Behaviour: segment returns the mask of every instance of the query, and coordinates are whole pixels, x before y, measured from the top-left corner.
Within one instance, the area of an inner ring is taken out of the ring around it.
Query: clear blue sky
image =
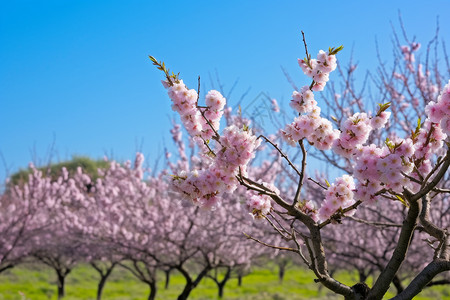
[[[239,78],[238,87],[233,95],[235,102],[247,88],[252,87],[247,99],[253,99],[261,90],[275,98],[289,100],[292,90],[281,71],[280,66],[285,67],[301,87],[306,81],[296,63],[296,58],[305,56],[299,30],[305,31],[311,52],[315,55],[319,49],[343,44],[346,48],[340,59],[345,62],[349,57],[350,49],[354,46],[354,56],[362,69],[374,69],[377,65],[374,57],[375,37],[378,41],[383,55],[391,55],[392,23],[398,28],[398,11],[400,10],[407,30],[420,41],[427,42],[434,34],[436,17],[440,15],[441,38],[450,36],[450,1],[318,1],[111,1],[44,1],[2,0],[0,4],[0,150],[11,172],[28,165],[33,152],[42,163],[48,156],[48,150],[54,140],[55,160],[67,159],[76,154],[99,158],[111,152],[117,160],[131,159],[138,148],[152,161],[162,152],[163,142],[170,144],[169,128],[171,117],[176,116],[171,111],[168,97],[160,84],[162,74],[152,66],[147,56],[150,54],[164,61],[173,70],[178,72],[192,88],[196,87],[197,76],[201,75],[208,87],[208,73],[218,72],[227,89]],[[5,168],[0,164],[0,180],[5,178]]]

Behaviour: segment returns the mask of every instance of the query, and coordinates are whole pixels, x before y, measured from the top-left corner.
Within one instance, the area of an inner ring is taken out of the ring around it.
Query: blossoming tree
[[[372,75],[367,77],[376,91],[375,96],[380,101],[390,101],[391,105],[389,109],[392,113],[388,124],[383,131],[372,132],[367,143],[380,144],[388,139],[394,141],[403,135],[410,135],[411,129],[417,127],[417,117],[424,118],[425,111],[431,107],[445,84],[445,69],[448,65],[440,63],[437,54],[438,39],[437,35],[430,41],[423,52],[418,50],[422,47],[419,43],[409,40],[404,31],[406,45],[401,43],[398,36],[394,31],[394,64],[389,66],[380,61],[376,76]],[[338,266],[348,269],[357,269],[362,282],[368,276],[381,271],[388,262],[395,248],[395,242],[400,231],[406,208],[401,205],[387,205],[382,200],[373,205],[364,207],[358,211],[358,215],[343,220],[342,225],[328,227],[325,234],[330,255],[330,262],[334,267]],[[334,83],[329,90],[328,97],[321,97],[327,105],[335,108],[333,113],[337,120],[342,120],[360,110],[367,110],[367,96],[364,92],[368,83],[359,90],[355,88],[356,66],[351,61],[347,67],[338,67],[340,81]],[[430,243],[435,240],[423,233],[420,224],[416,229],[410,244],[406,260],[394,278],[393,283],[398,293],[404,290],[403,283],[426,266],[426,262],[432,259],[433,253],[430,249]],[[432,193],[433,203],[429,212],[431,220],[441,229],[450,226],[448,212],[449,208],[448,193],[438,193]],[[349,173],[354,172],[351,162],[331,153],[323,151],[312,151],[311,155]],[[440,277],[432,280],[427,286],[449,283],[447,279]],[[444,176],[438,184],[442,187],[449,187],[449,176]],[[445,154],[443,148],[437,156]],[[318,176],[319,179],[327,176]],[[426,166],[416,165],[420,168]]]
[[[247,201],[250,212],[254,217],[268,220],[274,230],[290,242],[286,245],[272,245],[251,237],[264,245],[297,253],[323,286],[348,299],[381,299],[386,293],[407,255],[413,234],[418,225],[435,241],[430,249],[435,254],[395,299],[411,299],[436,275],[450,269],[450,244],[448,234],[445,228],[437,226],[430,217],[430,209],[436,194],[449,194],[441,185],[450,164],[450,153],[447,136],[450,132],[450,82],[435,95],[435,100],[425,105],[426,118],[417,122],[413,127],[411,123],[403,123],[407,132],[401,137],[370,143],[371,134],[384,131],[390,118],[389,103],[380,104],[375,113],[360,111],[344,115],[339,119],[325,119],[315,99],[315,93],[324,90],[330,75],[337,67],[336,55],[343,47],[331,48],[326,51],[320,51],[316,59],[310,56],[305,41],[306,57],[297,61],[305,75],[311,78],[311,84],[293,92],[291,106],[298,116],[278,132],[287,144],[300,149],[302,156],[299,164],[291,159],[279,145],[263,135],[256,136],[248,126],[228,125],[220,132],[220,119],[224,112],[225,98],[217,91],[209,91],[206,95],[204,105],[199,103],[199,91],[188,89],[178,75],[171,74],[164,64],[151,57],[152,63],[165,73],[165,78],[162,82],[172,101],[172,109],[178,113],[186,130],[197,143],[203,153],[202,163],[199,167],[188,172],[183,171],[173,176],[173,187],[185,198],[200,206],[215,207],[221,200],[223,205],[228,205],[223,195],[233,193],[240,184],[248,190]],[[406,206],[399,235],[395,237],[395,247],[387,262],[381,269],[372,287],[360,282],[350,286],[337,281],[328,271],[328,255],[324,249],[324,239],[322,233],[328,226],[354,214],[359,206],[380,203],[387,206],[398,205]],[[262,141],[270,144],[296,175],[298,183],[292,195],[283,193],[281,186],[276,187],[273,183],[255,180],[248,171],[248,167]],[[324,185],[314,180],[306,181],[307,152],[305,142],[318,150],[332,153],[347,163],[347,173]],[[316,184],[324,189],[322,199],[302,199],[302,190],[306,184]],[[333,128],[333,121],[338,124],[338,128]]]

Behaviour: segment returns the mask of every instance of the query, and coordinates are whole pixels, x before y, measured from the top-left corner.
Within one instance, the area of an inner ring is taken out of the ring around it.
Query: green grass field
[[[318,289],[320,285],[313,282],[313,277],[309,271],[299,268],[292,268],[288,269],[283,283],[278,283],[277,270],[274,268],[256,269],[250,274],[243,278],[243,283],[240,288],[237,284],[237,279],[231,279],[225,288],[224,299],[264,300],[269,299],[277,300],[314,299],[342,299],[327,292],[325,288]],[[0,275],[0,300],[5,299],[56,299],[56,281],[53,271],[40,265],[22,266],[6,271]],[[127,271],[121,268],[116,268],[104,288],[103,299],[127,300],[132,299],[147,299],[149,289],[146,285],[138,281]],[[96,272],[88,266],[80,266],[72,271],[68,276],[66,282],[66,300],[81,299],[95,299],[98,278]],[[157,299],[176,299],[184,284],[184,280],[182,276],[174,272],[171,278],[169,289],[165,290],[163,286],[163,275],[159,281]],[[217,299],[217,287],[211,279],[204,279],[201,283],[192,293],[190,299]],[[439,286],[425,290],[421,296],[414,299],[450,299],[450,286]],[[344,272],[337,275],[337,279],[349,284],[356,282],[356,278],[350,274]]]

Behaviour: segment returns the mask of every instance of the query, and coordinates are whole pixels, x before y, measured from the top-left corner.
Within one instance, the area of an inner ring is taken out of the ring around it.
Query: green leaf
[[[416,139],[420,131],[421,126],[422,126],[421,122],[421,118],[418,118],[417,125],[415,131],[412,131],[412,132],[411,136],[413,140]]]
[[[344,48],[342,44],[341,46],[340,46],[336,48],[332,47],[334,48],[329,48],[329,55],[335,55]]]
[[[379,103],[378,106],[379,104],[379,110],[378,108],[377,116],[382,112],[386,111],[391,105],[391,102],[388,102],[384,104]]]
[[[418,133],[422,125],[421,120],[421,118],[418,118],[417,126],[416,129],[416,133]]]
[[[399,195],[395,195],[398,200],[406,207],[409,207],[408,203],[400,196]]]
[[[332,186],[331,185],[328,181],[329,180],[325,179],[325,182],[328,187]]]
[[[173,175],[169,175],[175,180],[184,180],[188,177],[183,176]]]
[[[390,138],[386,138],[385,143],[387,147],[391,150],[393,150],[395,147],[395,143],[393,143],[393,142],[388,139]]]

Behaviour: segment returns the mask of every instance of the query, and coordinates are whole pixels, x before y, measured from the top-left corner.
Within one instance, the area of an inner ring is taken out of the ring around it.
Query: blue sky
[[[238,86],[229,99],[234,104],[249,87],[247,102],[262,91],[287,103],[292,91],[279,66],[284,66],[300,86],[308,82],[297,66],[296,59],[305,55],[299,30],[305,31],[311,54],[316,54],[320,49],[343,44],[345,48],[339,59],[347,62],[352,49],[361,70],[376,68],[375,39],[379,42],[382,55],[391,56],[392,24],[398,29],[398,13],[400,9],[407,32],[422,42],[428,42],[434,35],[436,17],[440,15],[440,38],[450,36],[449,1],[320,1],[162,1],[18,1],[0,1],[0,151],[11,173],[26,165],[35,158],[42,163],[48,158],[48,150],[54,142],[54,161],[68,159],[75,154],[100,158],[107,154],[119,160],[132,159],[136,150],[141,150],[152,161],[162,152],[164,142],[170,144],[169,128],[171,118],[175,116],[160,81],[163,75],[151,65],[148,55],[164,60],[171,70],[179,72],[189,86],[196,88],[198,74],[202,77],[203,87],[210,87],[209,74],[218,73],[226,90],[239,78]],[[0,179],[5,179],[5,166],[0,166]]]

